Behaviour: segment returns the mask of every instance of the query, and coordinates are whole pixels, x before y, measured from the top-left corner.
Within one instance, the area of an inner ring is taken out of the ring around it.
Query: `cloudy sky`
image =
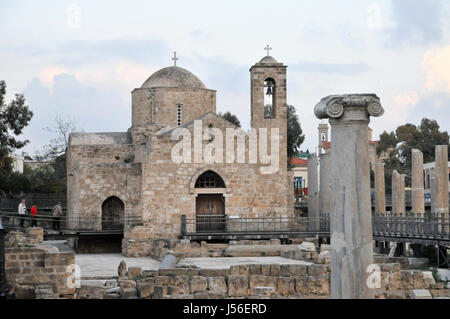
[[[177,1],[48,1],[0,0],[0,79],[6,80],[9,99],[16,93],[23,93],[35,115],[23,136],[31,141],[26,150],[32,154],[47,143],[52,134],[43,129],[51,125],[56,115],[74,119],[85,132],[126,131],[131,125],[131,90],[141,85],[153,72],[170,65],[173,51],[177,51],[179,65],[196,74],[209,88],[217,90],[217,110],[236,113],[245,127],[249,127],[250,93],[249,67],[265,55],[264,46],[270,44],[274,58],[288,66],[288,103],[296,107],[306,138],[303,149],[316,150],[318,121],[313,114],[314,105],[325,95],[347,93],[377,93],[387,113],[381,118],[372,119],[375,138],[384,130],[391,130],[407,122],[419,124],[422,117],[437,119],[443,130],[450,130],[450,1],[438,0],[315,0],[244,1],[240,0],[215,1],[207,0]]]

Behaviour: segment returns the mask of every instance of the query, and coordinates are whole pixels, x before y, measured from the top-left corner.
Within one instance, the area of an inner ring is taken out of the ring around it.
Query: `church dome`
[[[278,62],[271,56],[266,56],[262,59],[261,59],[259,63],[262,64],[267,64],[280,63]]]
[[[172,88],[195,89],[206,89],[206,87],[202,81],[196,76],[187,70],[183,68],[176,66],[172,66],[161,69],[150,76],[143,84],[140,88],[157,88],[161,87],[166,88]]]

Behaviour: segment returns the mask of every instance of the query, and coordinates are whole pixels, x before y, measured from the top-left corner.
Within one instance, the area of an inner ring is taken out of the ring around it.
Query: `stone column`
[[[448,190],[449,192],[448,175],[448,145],[437,145],[435,149],[435,159],[434,180],[432,179],[434,186],[431,190],[434,190],[434,195],[432,192],[432,201],[434,201],[434,209],[433,213],[439,214],[439,218],[444,215],[446,219],[449,218],[449,208],[448,203],[449,199]]]
[[[331,194],[330,181],[331,183],[330,176],[330,154],[321,154],[320,157],[320,184],[319,189],[320,187],[319,194],[319,215],[330,214],[331,204]]]
[[[370,121],[370,116],[381,116],[384,112],[378,97],[373,94],[356,94],[352,95],[336,95],[323,98],[315,107],[315,115],[320,119],[329,118],[333,147],[331,158],[332,205],[331,220],[331,298],[360,299],[373,298],[375,290],[370,281],[371,267],[373,261],[371,203],[370,198],[370,178],[368,132],[368,125]]]
[[[406,210],[405,199],[405,188],[404,184],[405,176],[406,175],[398,173],[395,169],[392,174],[392,213],[395,214],[399,215],[404,215]]]
[[[318,168],[318,158],[314,155],[308,159],[308,206],[309,228],[310,231],[316,231],[318,223],[317,222],[319,215],[319,201]]]
[[[417,149],[412,149],[412,166],[411,170],[412,172],[412,188],[411,192],[412,202],[412,213],[420,215],[417,217],[424,217],[425,208],[424,205],[424,192],[423,169],[423,153]]]
[[[385,164],[381,162],[376,162],[375,165],[375,213],[380,214],[386,214],[386,210],[385,189],[385,179],[384,168]]]

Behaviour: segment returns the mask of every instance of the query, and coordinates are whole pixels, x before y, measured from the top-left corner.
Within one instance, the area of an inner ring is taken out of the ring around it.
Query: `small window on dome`
[[[177,106],[177,125],[180,126],[182,125],[182,106],[183,105],[179,104]]]

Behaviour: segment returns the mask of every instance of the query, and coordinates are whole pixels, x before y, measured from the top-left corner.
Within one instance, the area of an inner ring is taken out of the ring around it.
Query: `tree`
[[[291,105],[287,105],[287,154],[289,159],[296,155],[300,151],[300,147],[303,142],[305,138],[300,124],[299,119],[296,113],[295,107]]]
[[[232,114],[228,111],[222,114],[220,111],[218,114],[218,115],[224,119],[230,122],[238,127],[242,127],[241,126],[239,119],[238,120],[237,116],[236,116]]]
[[[27,126],[33,115],[26,104],[23,94],[15,94],[15,98],[8,104],[5,104],[6,85],[5,81],[0,81],[0,164],[1,168],[11,172],[11,160],[10,155],[14,150],[23,148],[30,141],[26,140],[21,141],[16,138],[22,134],[23,129]]]
[[[406,184],[409,185],[411,177],[412,149],[416,148],[423,152],[424,163],[433,162],[435,155],[435,145],[449,145],[449,136],[446,131],[442,132],[438,129],[440,128],[436,120],[424,118],[419,126],[414,125],[409,123],[398,127],[394,132],[389,133],[385,131],[380,136],[380,142],[377,148],[377,154],[381,154],[381,152],[390,150],[389,158],[385,160],[385,171],[387,191],[390,189],[392,171],[396,170],[403,174],[406,174]]]
[[[36,169],[32,170],[28,168],[25,169],[24,173],[32,183],[33,187],[33,191],[40,192],[61,193],[66,191],[66,153],[68,145],[68,140],[70,133],[77,130],[75,120],[59,115],[55,117],[54,126],[50,127],[46,127],[43,129],[56,135],[49,142],[49,144],[45,145],[42,152],[35,152],[35,160],[41,163]]]
[[[77,131],[76,121],[73,119],[65,116],[59,115],[55,117],[55,121],[54,127],[45,127],[44,129],[49,132],[56,134],[56,136],[50,140],[49,144],[44,147],[44,156],[45,158],[53,160],[60,156],[65,155],[66,151],[68,147],[68,142],[70,133]]]

